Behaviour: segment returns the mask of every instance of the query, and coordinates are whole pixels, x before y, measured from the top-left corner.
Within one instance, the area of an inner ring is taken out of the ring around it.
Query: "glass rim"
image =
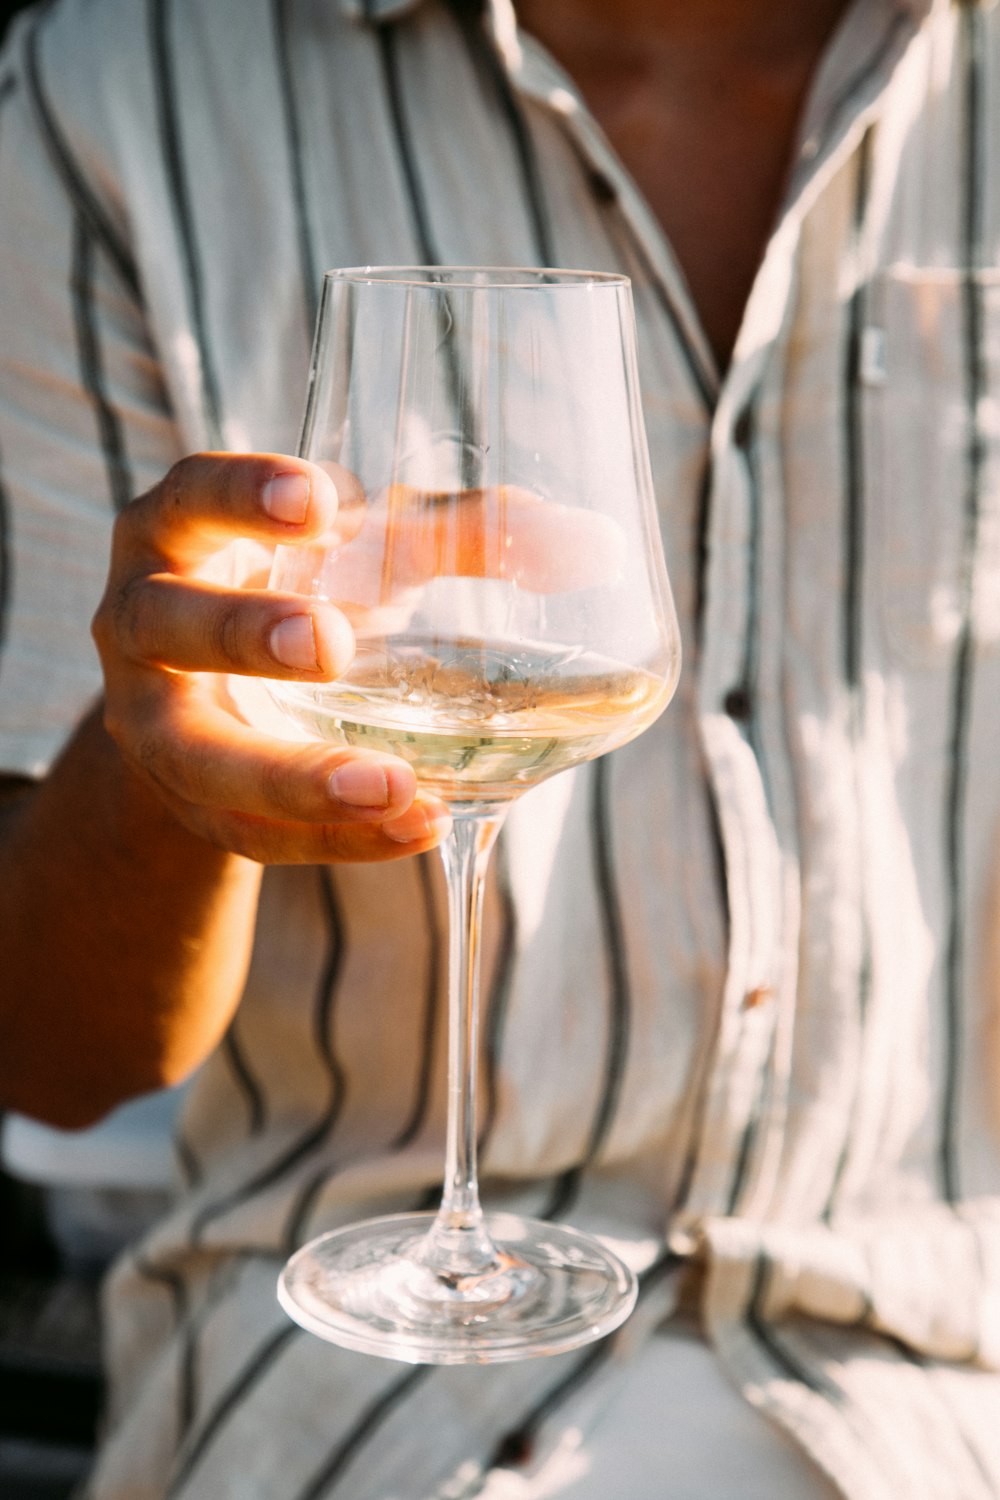
[[[602,287],[630,289],[632,280],[625,274],[559,267],[425,264],[374,265],[327,269],[323,274],[324,283],[378,284],[433,288],[449,287],[482,290],[542,289],[547,290]]]

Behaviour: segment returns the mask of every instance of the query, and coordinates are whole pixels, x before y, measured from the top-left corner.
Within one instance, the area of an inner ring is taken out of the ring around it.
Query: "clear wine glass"
[[[449,892],[450,976],[449,1106],[443,1198],[438,1214],[403,1213],[323,1234],[292,1256],[279,1281],[281,1305],[307,1329],[342,1346],[411,1362],[478,1363],[562,1352],[608,1333],[632,1310],[636,1287],[632,1272],[606,1246],[566,1226],[507,1214],[483,1215],[477,1189],[475,1093],[480,920],[487,859],[511,800],[553,774],[623,745],[650,725],[672,695],[679,669],[679,637],[657,526],[638,390],[630,284],[622,276],[532,269],[398,267],[334,271],[324,277],[300,452],[313,462],[342,466],[336,530],[315,546],[278,548],[271,586],[330,600],[347,614],[356,632],[357,654],[342,678],[328,683],[275,682],[270,687],[281,710],[317,737],[401,755],[453,813],[453,831],[441,848]]]

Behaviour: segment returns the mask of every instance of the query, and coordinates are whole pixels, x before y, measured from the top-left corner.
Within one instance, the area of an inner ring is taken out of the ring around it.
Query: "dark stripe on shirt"
[[[248,1115],[247,1131],[249,1135],[261,1134],[267,1119],[266,1105],[261,1087],[251,1068],[238,1034],[238,1012],[226,1032],[221,1045],[221,1050],[227,1061],[238,1088],[243,1096]]]
[[[404,1125],[386,1148],[390,1155],[402,1151],[418,1136],[426,1121],[429,1110],[433,1064],[437,1038],[440,991],[440,962],[445,936],[437,913],[431,874],[431,863],[437,856],[431,852],[416,857],[415,863],[422,894],[425,926],[429,934],[429,955],[424,987],[424,1010],[420,1056],[417,1067],[415,1096],[411,1110]],[[304,1184],[294,1197],[287,1217],[284,1238],[287,1253],[292,1253],[304,1240],[308,1222],[316,1202],[324,1188],[333,1180],[338,1168],[325,1162]]]
[[[112,504],[117,513],[133,498],[134,491],[125,445],[123,426],[118,413],[109,398],[106,386],[94,292],[95,240],[89,223],[78,210],[74,221],[71,284],[74,318],[82,384],[94,407]]]
[[[865,478],[863,436],[864,401],[862,359],[868,289],[861,262],[871,185],[874,127],[869,127],[859,145],[854,194],[851,242],[856,281],[848,306],[843,383],[843,447],[844,465],[842,669],[848,696],[848,712],[858,816],[858,857],[860,948],[858,971],[858,1041],[860,1054],[872,985],[872,936],[865,895],[864,819],[861,812],[859,774],[864,709],[861,678],[863,643],[865,544]],[[844,1124],[844,1138],[821,1217],[828,1223],[833,1214],[850,1154],[851,1127],[860,1084],[857,1069],[849,1112]]]
[[[674,339],[706,415],[712,416],[716,404],[715,375],[705,365],[689,334],[669,288],[654,264],[645,244],[621,204],[617,188],[608,176],[591,164],[567,124],[562,122],[567,140],[579,162],[593,198],[599,207],[608,212],[612,229],[623,241],[641,271],[642,277],[669,323]]]
[[[781,1337],[775,1324],[765,1318],[764,1307],[768,1286],[775,1266],[765,1250],[760,1250],[756,1258],[750,1303],[744,1316],[744,1325],[758,1346],[781,1375],[806,1387],[836,1410],[845,1424],[853,1430],[855,1436],[874,1464],[875,1460],[868,1413],[854,1403],[836,1383],[819,1370],[808,1367],[792,1350],[787,1340]],[[823,1370],[829,1368],[829,1361],[824,1361]]]
[[[832,136],[843,114],[856,106],[857,97],[871,79],[884,71],[886,62],[902,31],[913,29],[914,22],[907,6],[895,11],[881,42],[870,56],[847,81],[835,97],[827,113],[824,136],[828,139]]]
[[[965,269],[961,290],[962,330],[965,359],[966,450],[962,571],[962,623],[952,672],[950,753],[945,809],[945,853],[948,923],[945,957],[945,1026],[940,1161],[941,1188],[948,1202],[956,1202],[961,1192],[957,1137],[960,1100],[961,1024],[965,966],[964,924],[965,904],[965,828],[969,738],[975,661],[973,610],[985,437],[980,428],[979,407],[987,388],[983,341],[982,291],[976,273],[983,263],[984,142],[981,16],[968,0],[961,6],[960,35],[964,81],[964,107],[961,176],[962,189],[961,262]]]
[[[609,1135],[621,1095],[626,1063],[631,1012],[631,996],[626,961],[624,929],[613,863],[609,796],[610,762],[608,756],[596,760],[591,770],[591,831],[600,920],[609,989],[608,1033],[605,1048],[603,1087],[581,1160],[558,1179],[554,1194],[542,1217],[551,1218],[564,1214],[578,1193],[583,1174],[596,1160]]]
[[[182,1328],[188,1316],[189,1307],[187,1286],[183,1277],[176,1271],[157,1265],[139,1253],[134,1260],[135,1271],[144,1279],[164,1288],[171,1299],[175,1329]],[[189,1340],[183,1339],[179,1359],[175,1449],[179,1448],[189,1430],[195,1409],[194,1376],[188,1356]]]
[[[448,0],[473,64],[494,91],[511,136],[518,164],[539,267],[551,267],[557,264],[550,218],[542,184],[536,152],[521,102],[493,42],[484,29],[483,20],[484,7],[479,0]]]
[[[205,1206],[195,1218],[191,1233],[192,1242],[198,1241],[208,1224],[272,1186],[326,1140],[333,1131],[342,1109],[346,1093],[346,1078],[331,1038],[331,1021],[344,952],[344,938],[339,906],[329,869],[322,865],[317,871],[329,936],[327,957],[314,1004],[313,1037],[316,1051],[322,1062],[328,1079],[328,1102],[317,1120],[274,1160],[245,1183]]]
[[[736,424],[735,439],[743,454],[747,476],[748,519],[746,605],[742,665],[737,687],[747,707],[744,729],[746,739],[754,754],[767,802],[771,801],[761,738],[757,703],[759,638],[761,541],[761,489],[756,449],[758,427],[756,408],[752,397]],[[730,1214],[736,1213],[750,1168],[766,1096],[775,1038],[772,1034],[771,1045],[763,1062],[754,1101],[737,1146],[726,1211]]]
[[[482,1104],[477,1149],[481,1156],[486,1150],[496,1124],[498,1108],[498,1076],[504,1029],[508,1015],[517,947],[517,914],[510,883],[506,839],[501,828],[493,855],[500,909],[500,931],[492,980],[484,1018],[482,1036],[483,1084],[481,1094]]]
[[[0,652],[5,644],[9,625],[9,616],[13,579],[11,535],[11,509],[6,487],[3,478],[3,460],[0,454]]]
[[[417,1136],[427,1116],[438,1022],[440,979],[440,960],[445,938],[436,907],[431,872],[431,861],[437,858],[436,854],[425,853],[418,857],[417,866],[429,944],[428,966],[424,989],[424,1012],[421,1053],[415,1098],[408,1119],[389,1147],[390,1152],[402,1151]]]
[[[221,401],[205,311],[201,259],[197,243],[180,131],[180,110],[169,29],[170,0],[149,0],[150,43],[160,148],[169,195],[176,239],[184,272],[187,303],[199,356],[205,421],[210,443],[217,449],[223,446],[221,423]]]
[[[39,41],[41,26],[49,7],[42,7],[29,30],[26,45],[26,78],[28,91],[44,144],[54,168],[74,206],[85,219],[126,286],[137,300],[141,301],[139,275],[131,254],[88,182],[58,125],[45,88],[39,58]]]
[[[413,137],[406,114],[399,61],[397,27],[391,23],[378,26],[376,34],[386,95],[399,163],[409,204],[413,231],[422,260],[428,265],[441,265],[443,259],[433,235],[425,192],[413,144]],[[455,342],[446,337],[449,328],[446,324],[441,331],[451,398],[456,415],[456,426],[463,435],[462,485],[468,487],[478,483],[478,468],[471,456],[480,445],[477,438],[479,427],[478,415],[472,403],[470,387]],[[447,312],[448,296],[445,292],[442,296],[442,308]]]
[[[179,1171],[187,1188],[196,1189],[204,1178],[200,1162],[193,1148],[179,1126],[173,1137],[173,1147]]]
[[[164,1500],[173,1500],[181,1491],[228,1418],[267,1373],[290,1344],[302,1335],[303,1330],[296,1324],[289,1323],[270,1335],[258,1348],[235,1380],[229,1384],[198,1431],[191,1445],[184,1453],[165,1492]]]
[[[410,209],[414,234],[422,260],[429,265],[440,264],[440,256],[433,239],[427,205],[412,145],[410,131],[405,112],[399,66],[396,31],[394,25],[380,25],[375,32],[396,148]]]
[[[302,130],[293,78],[288,36],[288,11],[290,0],[271,0],[277,65],[287,145],[307,332],[310,343],[316,319],[320,281],[310,221],[305,176]]]
[[[412,1392],[430,1376],[432,1369],[427,1366],[418,1366],[407,1371],[392,1382],[385,1391],[370,1404],[345,1437],[340,1440],[330,1456],[300,1491],[295,1495],[294,1500],[320,1500],[342,1476],[348,1466]]]
[[[463,1500],[469,1500],[482,1489],[492,1471],[498,1468],[514,1468],[530,1462],[538,1433],[545,1422],[615,1354],[619,1335],[613,1334],[588,1347],[582,1356],[550,1386],[518,1423],[501,1437],[485,1465],[482,1484],[469,1495],[463,1492]],[[664,1277],[682,1264],[682,1258],[670,1250],[664,1250],[654,1263],[639,1275],[639,1304]]]
[[[0,453],[0,653],[7,637],[12,588],[11,506],[3,477],[3,457]],[[8,76],[0,86],[0,108],[15,94],[15,80]]]
[[[768,1286],[775,1266],[765,1251],[761,1249],[756,1258],[750,1301],[744,1319],[746,1327],[760,1347],[783,1375],[800,1383],[837,1406],[841,1405],[841,1393],[821,1379],[803,1364],[780,1340],[773,1325],[765,1321],[763,1312]]]
[[[863,629],[864,522],[863,389],[861,363],[867,294],[867,287],[859,275],[847,311],[847,344],[844,374],[844,428],[843,432],[845,473],[844,530],[843,674],[847,686],[853,693],[859,688]],[[855,186],[851,246],[858,272],[870,189],[873,129],[869,127],[859,147]]]

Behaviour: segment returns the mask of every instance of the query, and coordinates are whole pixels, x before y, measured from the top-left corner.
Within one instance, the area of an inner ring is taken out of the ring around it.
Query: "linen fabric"
[[[179,1134],[177,1208],[115,1271],[106,1297],[112,1402],[93,1500],[553,1495],[571,1481],[559,1455],[599,1440],[601,1418],[641,1371],[683,1286],[693,1292],[721,1368],[816,1464],[815,1482],[861,1500],[975,1500],[1000,1491],[1000,1168],[997,1155],[1000,650],[1000,17],[991,6],[859,0],[835,36],[810,94],[782,208],[749,301],[730,370],[720,378],[670,247],[567,78],[518,26],[505,0],[486,8],[428,0],[360,6],[326,0],[58,0],[17,23],[0,67],[0,471],[3,562],[0,763],[10,773],[42,775],[100,684],[87,626],[102,590],[113,514],[189,450],[294,450],[320,275],[325,266],[414,263],[556,264],[626,272],[634,279],[644,403],[661,523],[685,646],[677,697],[653,729],[610,758],[541,786],[512,807],[489,891],[482,1129],[486,1198],[602,1233],[643,1273],[639,1311],[617,1335],[577,1355],[486,1371],[410,1370],[336,1351],[293,1328],[274,1304],[273,1281],[285,1253],[319,1231],[367,1214],[433,1203],[441,1167],[444,1107],[443,893],[435,861],[267,872],[247,993],[229,1034],[192,1086]]]

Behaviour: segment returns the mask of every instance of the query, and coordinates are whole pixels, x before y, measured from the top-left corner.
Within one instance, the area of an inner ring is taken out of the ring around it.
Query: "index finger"
[[[180,568],[192,567],[237,535],[271,543],[306,541],[332,528],[341,502],[353,505],[361,488],[353,473],[333,463],[321,466],[295,456],[270,453],[251,454],[201,453],[181,459],[156,486],[123,510],[119,523],[130,545],[150,551],[157,559]]]

